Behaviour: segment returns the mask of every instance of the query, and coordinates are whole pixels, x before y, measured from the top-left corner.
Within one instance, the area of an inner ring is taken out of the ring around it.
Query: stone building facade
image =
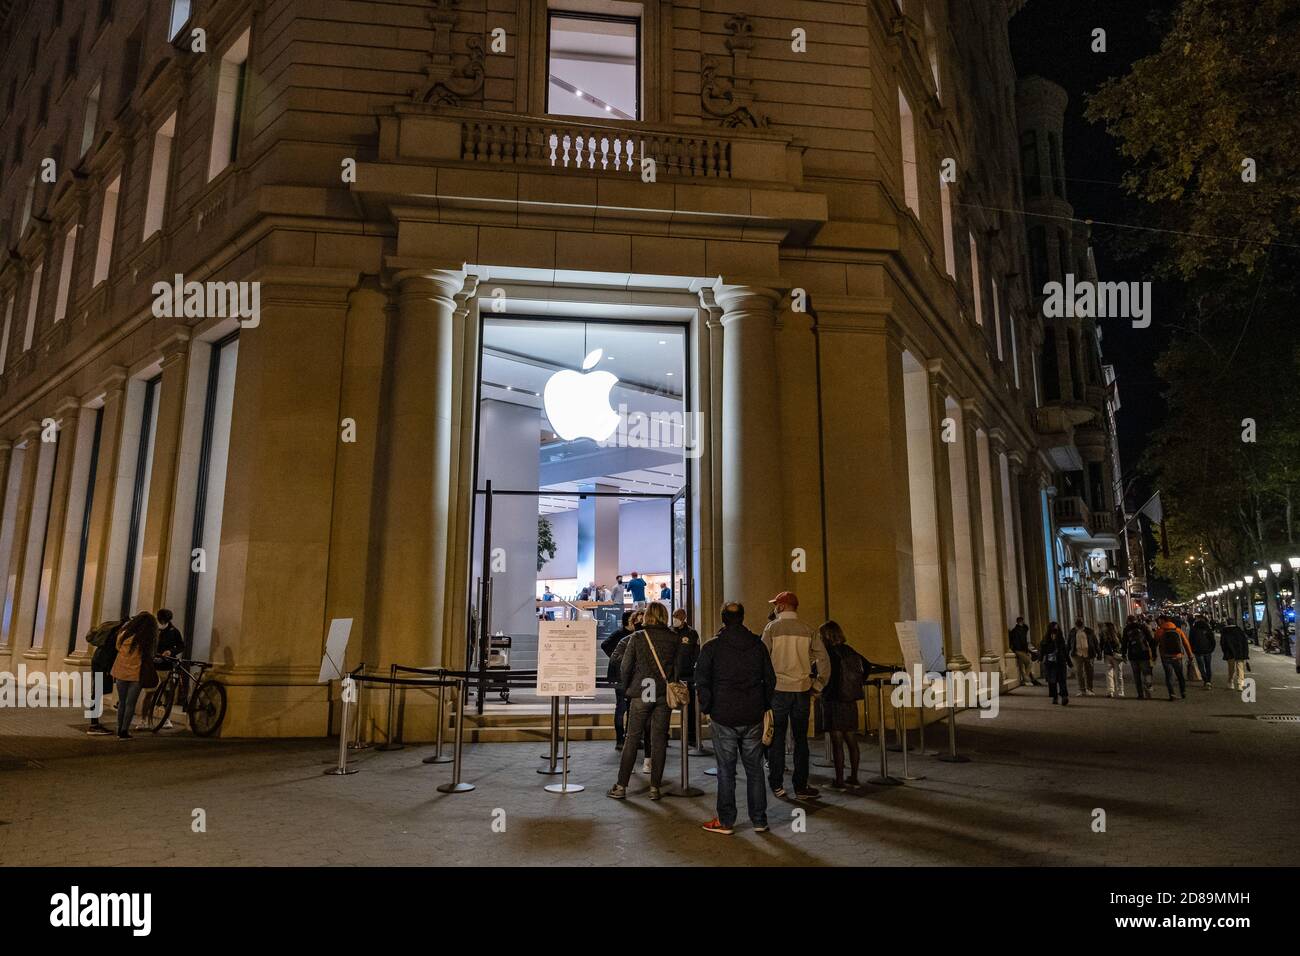
[[[775,0],[755,5],[726,0],[68,0],[1,4],[0,231],[8,253],[0,267],[0,489],[0,581],[5,585],[0,667],[56,670],[85,665],[88,626],[142,608],[172,607],[194,654],[214,662],[231,695],[227,735],[325,734],[331,721],[330,688],[316,682],[328,621],[352,618],[349,663],[462,666],[474,624],[483,328],[497,310],[542,324],[556,312],[633,323],[650,314],[686,342],[685,402],[701,421],[701,454],[686,460],[686,605],[706,635],[724,598],[744,600],[755,625],[773,592],[797,589],[805,620],[836,619],[870,659],[898,660],[895,620],[940,621],[953,667],[1003,669],[1008,624],[1021,613],[1039,630],[1060,600],[1045,489],[1063,489],[1054,418],[1037,382],[1045,329],[1036,316],[1024,222],[1016,82],[1006,31],[1019,0]],[[565,29],[598,41],[564,55],[629,77],[593,92],[553,78]],[[167,316],[155,284],[200,282],[218,294]],[[220,306],[229,283],[256,283],[258,315],[242,319]],[[1069,419],[1086,461],[1109,439]]]

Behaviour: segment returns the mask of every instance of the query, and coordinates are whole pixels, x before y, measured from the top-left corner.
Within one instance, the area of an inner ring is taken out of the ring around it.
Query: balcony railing
[[[802,178],[802,150],[788,135],[768,130],[655,125],[641,122],[619,124],[564,117],[505,113],[404,103],[381,117],[380,161],[449,161],[491,167],[522,167],[560,173],[567,171],[640,178],[643,158],[653,160],[655,177],[773,182],[799,188]]]
[[[1055,521],[1058,528],[1065,532],[1069,529],[1077,529],[1087,536],[1092,526],[1092,513],[1083,498],[1075,496],[1058,496],[1053,503],[1053,512]]]

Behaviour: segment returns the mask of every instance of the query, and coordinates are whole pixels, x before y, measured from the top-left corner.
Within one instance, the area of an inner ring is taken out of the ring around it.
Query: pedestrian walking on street
[[[651,762],[650,799],[660,800],[671,713],[667,695],[667,683],[681,680],[678,672],[681,638],[668,627],[668,611],[661,602],[650,602],[645,609],[643,628],[626,639],[627,647],[621,662],[623,684],[629,703],[628,739],[632,742],[640,740],[648,727],[650,732]],[[636,756],[636,749],[625,744],[621,757],[618,778],[606,795],[617,799],[625,799]]]
[[[1229,684],[1230,689],[1239,691],[1244,689],[1245,674],[1249,655],[1249,642],[1243,629],[1235,623],[1228,623],[1222,628],[1220,638],[1223,657],[1228,666]]]
[[[1203,684],[1203,689],[1212,689],[1212,655],[1216,645],[1213,628],[1204,615],[1197,615],[1191,627],[1189,641]]]
[[[1151,675],[1152,653],[1147,631],[1141,622],[1133,615],[1129,615],[1122,635],[1123,655],[1132,669],[1138,699],[1151,699]]]
[[[872,663],[849,645],[840,624],[828,620],[818,630],[818,635],[826,649],[831,662],[830,676],[819,701],[820,731],[830,734],[834,777],[829,789],[837,791],[861,786],[859,778],[860,750],[858,737],[859,725],[859,702],[863,700],[865,678],[872,668]],[[844,749],[848,750],[850,772],[846,781],[844,774]]]
[[[1094,696],[1093,688],[1094,682],[1094,662],[1101,657],[1100,646],[1094,631],[1085,625],[1083,619],[1079,618],[1069,634],[1069,647],[1081,696]]]
[[[1009,630],[1009,645],[1016,657],[1019,677],[1022,684],[1031,683],[1035,686],[1039,686],[1039,682],[1032,674],[1032,658],[1030,647],[1029,629],[1025,622],[1023,617],[1017,617],[1015,626]]]
[[[1124,651],[1120,636],[1113,622],[1108,621],[1103,624],[1100,640],[1101,650],[1106,667],[1108,698],[1124,697]]]
[[[701,648],[694,672],[701,710],[710,717],[717,772],[716,817],[702,826],[706,831],[722,834],[733,833],[737,810],[735,799],[736,765],[738,758],[745,769],[747,812],[755,832],[768,831],[767,800],[763,768],[763,732],[765,715],[769,712],[776,685],[776,677],[769,654],[762,645],[760,638],[745,627],[743,605],[731,601],[720,609],[723,626],[715,638]]]
[[[131,726],[140,690],[156,687],[158,678],[152,662],[159,629],[156,618],[150,612],[141,612],[133,617],[116,634],[117,655],[112,668],[112,674],[118,690],[117,735],[119,739],[131,739]]]
[[[1179,699],[1186,699],[1186,680],[1184,670],[1184,659],[1192,657],[1192,650],[1185,634],[1168,616],[1162,615],[1158,619],[1158,625],[1156,633],[1160,657],[1170,701],[1175,700],[1173,686],[1175,676],[1179,687]]]
[[[820,693],[829,680],[831,667],[830,660],[822,641],[797,617],[798,597],[793,592],[782,591],[769,601],[777,615],[764,629],[761,641],[770,654],[776,675],[776,690],[772,703],[774,726],[774,738],[767,751],[770,785],[774,796],[784,797],[785,744],[787,729],[792,730],[794,739],[794,760],[793,787],[796,798],[818,797],[819,792],[808,784],[809,763],[808,726],[810,700]]]
[[[1047,683],[1053,704],[1069,705],[1067,670],[1070,659],[1070,651],[1059,624],[1053,621],[1049,623],[1047,631],[1039,646],[1040,659],[1043,676]]]

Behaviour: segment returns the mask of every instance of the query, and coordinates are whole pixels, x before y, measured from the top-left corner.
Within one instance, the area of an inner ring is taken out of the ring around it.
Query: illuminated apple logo
[[[610,406],[609,393],[619,379],[608,371],[587,371],[600,361],[604,349],[596,349],[586,356],[582,364],[583,373],[567,369],[555,373],[547,382],[543,395],[546,414],[554,430],[562,439],[569,441],[582,437],[603,441],[616,431],[619,421],[618,413]]]

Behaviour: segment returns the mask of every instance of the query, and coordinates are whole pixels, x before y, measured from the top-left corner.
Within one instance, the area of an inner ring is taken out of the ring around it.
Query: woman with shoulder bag
[[[150,612],[141,612],[129,620],[116,635],[117,656],[112,668],[112,676],[118,689],[117,734],[119,739],[131,739],[130,729],[140,691],[157,686],[158,678],[152,661],[159,630],[157,620]]]
[[[661,602],[650,602],[645,609],[642,629],[625,639],[627,647],[621,663],[623,692],[629,702],[627,742],[636,743],[648,727],[651,752],[651,774],[650,797],[653,801],[660,799],[671,713],[684,686],[680,681],[678,651],[681,646],[681,637],[668,627],[668,611]],[[606,794],[612,798],[624,800],[636,757],[636,747],[624,745],[617,782]]]
[[[864,699],[864,680],[872,665],[868,660],[847,644],[843,629],[834,621],[827,621],[817,630],[831,660],[831,676],[820,695],[817,711],[822,731],[830,734],[835,777],[829,788],[834,791],[860,787],[859,775],[860,751],[858,738],[859,724],[859,701]],[[848,749],[850,772],[847,782],[844,777],[844,747]]]

